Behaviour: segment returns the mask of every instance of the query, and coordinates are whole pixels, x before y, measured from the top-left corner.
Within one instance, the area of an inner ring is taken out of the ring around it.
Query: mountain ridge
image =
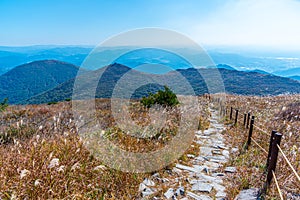
[[[38,94],[54,88],[58,85],[76,76],[79,69],[79,67],[65,62],[54,60],[44,60],[40,61],[36,61],[28,63],[18,66],[11,70],[5,73],[0,76],[0,99],[8,98],[10,103],[14,104],[29,98]]]
[[[219,71],[225,86],[225,92],[231,94],[254,95],[277,95],[287,93],[300,93],[300,83],[294,80],[269,74],[260,74],[256,72],[247,72],[220,68]],[[210,75],[212,69],[207,69],[203,68],[199,69],[191,68],[186,69],[179,69],[164,75],[160,75],[161,78],[171,82],[183,92],[185,88],[181,88],[182,83],[177,80],[181,80],[176,73],[178,72],[188,80],[194,89],[196,95],[208,93],[206,82],[199,74],[207,74],[207,79],[213,80],[214,77]],[[97,90],[95,96],[97,98],[110,98],[114,89],[115,85],[122,76],[131,69],[129,67],[116,63],[101,69],[100,68],[96,74],[103,73],[100,81],[102,84],[97,85]],[[75,78],[68,81],[49,91],[26,100],[21,103],[29,104],[46,103],[52,101],[62,101],[68,98],[72,98],[73,85]],[[145,95],[149,92],[154,92],[161,88],[161,84],[156,86],[149,89],[146,87],[131,96],[135,98],[139,98]],[[139,76],[143,73],[137,72],[133,72],[137,78]],[[85,74],[90,77],[91,77],[95,70],[89,74]],[[118,70],[117,74],[114,70]],[[134,82],[130,83],[134,85]]]

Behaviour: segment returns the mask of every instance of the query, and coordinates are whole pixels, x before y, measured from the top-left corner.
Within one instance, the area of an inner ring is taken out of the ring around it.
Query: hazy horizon
[[[200,1],[192,0],[187,2],[177,1],[139,1],[133,0],[124,2],[90,1],[77,0],[71,3],[67,1],[38,1],[32,0],[21,2],[3,0],[0,4],[0,24],[2,28],[0,35],[0,46],[21,46],[44,45],[74,45],[95,46],[107,39],[122,32],[138,28],[153,27],[174,30],[189,37],[202,46],[223,46],[261,48],[267,49],[296,50],[300,49],[300,26],[296,26],[300,20],[300,1],[294,0],[268,0],[264,1],[254,0],[225,0]]]

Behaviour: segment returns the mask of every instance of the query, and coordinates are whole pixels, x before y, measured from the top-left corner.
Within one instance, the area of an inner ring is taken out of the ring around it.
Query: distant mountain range
[[[73,65],[80,66],[82,62],[93,48],[91,47],[87,47],[65,46],[39,46],[17,47],[6,47],[0,46],[0,75],[5,73],[17,66],[35,61],[40,60],[59,60],[65,62],[72,63]]]
[[[8,72],[0,76],[0,99],[8,98],[11,104],[18,103],[24,100],[41,93],[54,88],[58,85],[76,76],[79,69],[78,67],[72,64],[54,60],[44,60],[42,61],[37,61],[22,65],[14,68]]]
[[[208,48],[207,53],[211,58],[215,64],[224,64],[240,71],[252,71],[261,70],[260,73],[263,71],[281,76],[288,77],[300,76],[300,54],[297,52],[286,52],[276,53],[245,51],[241,51],[232,49],[212,48]],[[90,52],[91,53],[94,47],[92,46],[59,46],[49,45],[47,46],[8,47],[0,46],[0,75],[22,64],[38,60],[58,60],[70,63],[79,67]],[[158,54],[154,54],[150,51],[135,51],[126,57],[127,56],[118,56],[125,50],[130,51],[133,47],[105,47],[99,48],[93,53],[101,55],[101,60],[98,61],[100,66],[85,66],[87,69],[94,70],[106,65],[114,63],[107,58],[119,57],[113,61],[130,67],[134,67],[142,64],[153,63],[171,65],[172,69],[189,68],[189,64],[183,61],[178,59],[178,56],[170,56],[171,54],[162,51]],[[192,59],[199,59],[196,55],[197,51],[187,48],[173,48],[179,52],[185,52]]]
[[[300,83],[300,76],[289,76],[288,78],[299,81]]]
[[[18,66],[5,73],[0,76],[0,100],[8,97],[11,104],[44,103],[55,101],[61,101],[72,97],[74,80],[79,68],[75,65],[65,62],[54,60],[43,60],[32,62]],[[220,64],[216,66],[225,84],[226,93],[230,93],[250,95],[276,95],[284,93],[300,93],[300,87],[299,76],[290,76],[298,82],[287,78],[276,76],[262,70],[240,71],[226,64]],[[90,85],[89,81],[96,81],[99,74],[104,72],[97,89],[96,97],[111,97],[113,89],[120,78],[126,73],[131,70],[136,77],[141,77],[147,79],[146,73],[142,71],[132,70],[131,68],[121,64],[116,63],[93,71],[83,70],[79,77],[88,81],[85,84]],[[174,84],[183,94],[186,88],[182,88],[182,83],[180,77],[175,72],[179,72],[189,81],[197,95],[209,92],[208,91],[205,80],[198,74],[208,74],[209,78],[211,70],[215,70],[215,67],[199,68],[200,69],[188,68],[188,63],[181,63],[186,65],[184,69],[176,68],[164,74],[151,74],[150,78],[154,78],[158,76],[171,84]],[[154,92],[161,88],[163,85],[150,84],[137,89],[131,97],[138,98],[148,94],[148,92]],[[287,76],[294,73],[298,73],[299,68],[288,70],[275,72]],[[132,64],[137,63],[130,60],[127,62]],[[175,64],[177,58],[172,58]],[[57,48],[56,51],[62,51]],[[81,52],[80,48],[77,52]],[[125,59],[119,61],[126,61]],[[213,80],[212,76],[210,79]]]
[[[134,70],[126,66],[116,63],[94,71],[86,72],[78,78],[84,81],[84,88],[79,88],[83,95],[89,92],[89,85],[97,80],[99,74],[103,74],[96,89],[95,97],[100,98],[100,97],[107,98],[111,97],[116,84],[124,74],[130,71],[137,80],[128,83],[121,87],[125,87],[128,85],[133,85],[146,79],[154,79],[159,77],[161,79],[177,88],[183,95],[186,89],[182,85],[182,78],[177,74],[179,73],[188,80],[197,95],[203,94],[209,92],[205,81],[215,81],[215,77],[211,76],[211,72],[216,69],[209,68],[207,69],[203,68],[199,69],[192,68],[186,69],[178,69],[163,75],[149,74]],[[229,69],[219,68],[218,70],[224,83],[226,92],[230,93],[248,95],[277,95],[285,93],[300,93],[300,83],[290,79],[267,74],[262,74],[255,72],[246,72]],[[74,78],[63,83],[52,89],[27,99],[25,99],[20,103],[31,104],[45,103],[55,101],[62,101],[72,97],[74,82]],[[154,92],[163,87],[161,85],[153,84],[149,84],[138,89],[130,96],[133,98],[139,98],[148,94],[148,92]],[[200,74],[206,74],[206,80],[203,79]]]
[[[280,76],[288,77],[295,76],[300,76],[300,67],[296,67],[298,68],[293,68],[285,70],[281,70],[273,72],[273,74]]]

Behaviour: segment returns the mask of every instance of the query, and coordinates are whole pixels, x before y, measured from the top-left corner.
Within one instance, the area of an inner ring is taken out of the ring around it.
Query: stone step
[[[234,200],[256,200],[258,198],[259,194],[259,188],[250,188],[252,189],[242,190]]]

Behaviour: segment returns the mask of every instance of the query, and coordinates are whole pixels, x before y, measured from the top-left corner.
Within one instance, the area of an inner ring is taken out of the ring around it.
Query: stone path
[[[209,129],[203,131],[196,131],[195,140],[200,146],[200,153],[198,157],[194,157],[192,154],[187,156],[193,158],[190,163],[190,166],[178,164],[170,170],[168,178],[164,177],[157,173],[147,178],[140,184],[139,191],[141,195],[141,199],[180,199],[185,200],[189,199],[206,200],[218,199],[216,200],[226,199],[226,188],[223,182],[223,179],[226,175],[226,173],[235,173],[235,167],[227,167],[224,169],[223,164],[227,162],[231,153],[239,149],[227,147],[226,145],[222,133],[225,129],[224,125],[219,122],[219,116],[217,110],[210,109],[211,114],[210,125]],[[166,192],[162,193],[162,189],[164,187]]]

